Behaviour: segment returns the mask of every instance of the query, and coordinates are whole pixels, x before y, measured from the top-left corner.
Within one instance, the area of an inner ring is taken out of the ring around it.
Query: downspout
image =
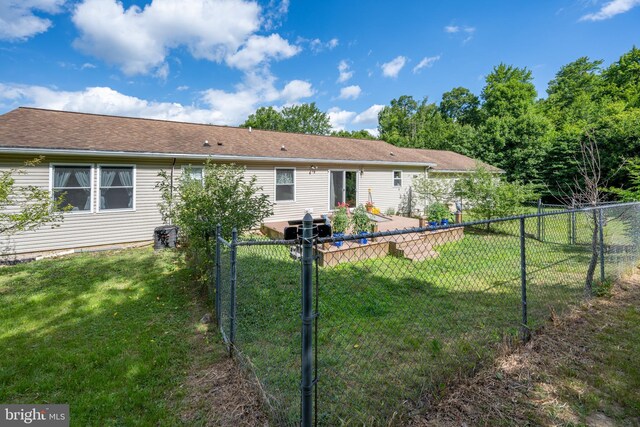
[[[176,159],[174,156],[171,169],[170,180],[170,200],[169,209],[170,213],[169,218],[169,225],[172,225],[173,203],[174,181],[174,173],[176,161]]]

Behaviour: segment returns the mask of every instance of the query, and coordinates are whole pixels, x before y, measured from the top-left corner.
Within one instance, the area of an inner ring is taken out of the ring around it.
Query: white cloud
[[[361,88],[357,85],[352,85],[345,87],[341,88],[340,92],[339,99],[356,99],[360,96],[361,92]]]
[[[313,90],[311,83],[305,81],[299,80],[293,80],[285,85],[283,89],[280,94],[280,98],[281,98],[288,103],[292,103],[304,98],[312,97],[315,93],[315,90]]]
[[[181,85],[176,88],[179,91],[184,91],[189,89],[189,86],[187,85]]]
[[[296,80],[289,82],[281,91],[274,86],[275,78],[268,74],[250,74],[246,75],[244,81],[236,86],[234,91],[210,89],[201,93],[197,105],[183,105],[178,103],[150,101],[123,94],[108,87],[90,87],[80,91],[64,91],[38,86],[0,84],[0,105],[9,108],[24,105],[60,110],[139,117],[180,121],[229,125],[238,125],[261,104],[278,101],[291,102],[310,96],[315,92],[309,83]]]
[[[74,42],[74,46],[80,50],[121,68],[126,75],[146,74],[162,66],[171,49],[185,46],[195,58],[219,62],[227,58],[240,67],[261,59],[266,59],[271,51],[261,54],[259,47],[263,38],[250,38],[261,26],[260,8],[257,3],[243,0],[154,0],[142,9],[134,5],[125,10],[121,2],[114,0],[83,0],[74,10],[72,18],[81,35]],[[281,42],[275,50],[276,55],[283,55]],[[282,40],[270,39],[275,42]],[[235,52],[242,47],[241,52]]]
[[[347,81],[353,76],[354,72],[350,71],[350,67],[346,60],[342,60],[338,65],[339,76],[337,81],[339,82],[337,83],[343,83]]]
[[[299,38],[299,42],[308,42],[311,51],[316,54],[321,52],[325,50],[332,50],[339,45],[339,38],[333,38],[325,42],[317,38],[309,40],[303,38]]]
[[[273,34],[267,37],[254,35],[249,38],[241,50],[227,57],[226,61],[228,65],[244,70],[252,69],[259,64],[271,59],[279,60],[288,58],[297,54],[300,50],[297,46],[293,46],[277,34]]]
[[[47,31],[53,23],[48,19],[37,16],[34,12],[37,11],[52,14],[60,13],[66,0],[2,0],[0,3],[0,40],[17,41],[23,41],[40,33]]]
[[[337,107],[332,107],[334,108],[329,109],[327,113],[328,114],[330,123],[333,130],[344,130],[348,124],[356,114],[355,112],[343,110]]]
[[[96,65],[95,65],[91,63],[85,63],[79,68],[82,70],[89,69],[93,69],[97,68]]]
[[[424,68],[428,68],[432,67],[434,63],[440,59],[440,55],[436,56],[423,58],[413,69],[413,74],[417,73]]]
[[[376,125],[377,127],[378,121],[378,115],[380,111],[384,108],[384,105],[375,104],[370,107],[356,116],[353,121],[353,124],[357,124],[363,126],[367,126]]]
[[[379,138],[379,129],[377,128],[366,128],[368,129],[363,129],[365,130],[373,136],[377,138],[378,136]]]
[[[464,37],[462,43],[464,44],[470,41],[473,37],[476,31],[476,27],[467,26],[449,25],[444,27],[444,32],[451,34],[459,34]]]
[[[602,6],[601,9],[597,12],[585,15],[580,18],[580,21],[597,21],[609,19],[615,16],[629,11],[639,5],[640,5],[640,0],[612,0]]]
[[[264,14],[263,25],[266,30],[269,31],[279,26],[280,26],[282,18],[287,14],[290,2],[289,0],[270,0],[269,4],[266,5]]]
[[[400,72],[407,62],[407,58],[403,56],[398,56],[389,62],[382,64],[383,75],[386,77],[396,78]]]

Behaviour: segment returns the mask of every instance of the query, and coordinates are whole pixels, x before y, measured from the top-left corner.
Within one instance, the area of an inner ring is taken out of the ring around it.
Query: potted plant
[[[331,218],[331,222],[332,232],[334,237],[340,237],[344,236],[344,234],[349,224],[349,220],[347,212],[348,204],[340,203],[334,212]],[[344,241],[340,240],[333,243],[337,247],[341,247]]]
[[[373,202],[371,201],[367,201],[365,205],[366,209],[366,211],[372,213],[375,206]]]
[[[352,228],[354,233],[361,234],[365,234],[369,232],[371,228],[371,220],[364,206],[360,205],[354,209],[352,213],[351,222]],[[358,240],[360,244],[366,244],[368,239],[362,238]]]
[[[428,208],[427,214],[427,218],[430,226],[434,227],[438,225],[448,225],[451,218],[451,213],[448,208],[444,203],[436,202],[431,204]]]

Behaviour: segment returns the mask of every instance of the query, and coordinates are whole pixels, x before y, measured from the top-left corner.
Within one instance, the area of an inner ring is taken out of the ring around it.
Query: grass
[[[343,264],[319,270],[318,389],[319,422],[323,425],[350,424],[386,425],[391,419],[400,424],[408,411],[419,410],[424,397],[439,398],[455,378],[474,372],[491,358],[499,344],[516,342],[521,326],[520,242],[517,221],[494,226],[489,233],[483,229],[467,230],[464,240],[437,246],[439,258],[418,262],[392,257]],[[277,246],[239,247],[238,260],[237,342],[245,362],[251,365],[261,382],[273,409],[272,417],[280,424],[294,424],[298,418],[300,355],[300,265],[290,259],[287,247]],[[545,242],[527,237],[528,325],[533,331],[555,315],[581,300],[590,247],[584,244],[569,245],[567,217],[549,217],[545,222]],[[613,274],[628,264],[629,252],[622,251],[608,257],[607,274]],[[613,244],[625,237],[625,226],[609,227],[618,231],[607,234],[608,243]],[[590,241],[590,231],[585,220],[578,219],[579,241]],[[228,295],[224,293],[223,320],[228,325]],[[535,218],[526,221],[526,230],[536,230]]]
[[[0,346],[2,353],[0,360],[0,403],[70,403],[72,425],[90,426],[145,425],[180,425],[186,390],[183,386],[192,369],[212,364],[221,357],[222,351],[206,351],[208,337],[197,322],[204,309],[192,287],[186,271],[174,257],[146,249],[110,253],[87,254],[0,268]],[[190,417],[198,423],[197,414]]]
[[[493,364],[459,386],[454,393],[436,404],[424,419],[414,420],[413,425],[554,425],[571,426],[594,425],[637,425],[640,415],[640,369],[636,361],[640,343],[637,338],[640,331],[640,276],[636,276],[622,281],[614,285],[607,296],[582,305],[566,316],[557,318],[528,344],[511,353],[500,356]]]

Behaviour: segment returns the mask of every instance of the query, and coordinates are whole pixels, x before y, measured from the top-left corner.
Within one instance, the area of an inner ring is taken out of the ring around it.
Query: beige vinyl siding
[[[50,189],[50,164],[93,164],[93,174],[92,213],[78,212],[69,212],[64,215],[64,220],[56,229],[46,225],[36,230],[17,234],[13,238],[11,244],[16,253],[32,252],[143,241],[151,241],[153,237],[153,229],[162,223],[157,206],[161,196],[155,187],[158,171],[162,168],[171,168],[171,160],[163,161],[157,160],[92,158],[75,156],[62,157],[48,156],[40,165],[33,167],[24,167],[24,161],[33,158],[1,155],[0,160],[0,169],[19,168],[26,170],[27,174],[16,176],[16,185],[34,185],[46,189]],[[106,211],[96,212],[99,187],[98,165],[135,165],[135,211]]]
[[[15,253],[33,252],[153,240],[153,229],[163,223],[157,206],[161,199],[159,191],[155,187],[160,169],[170,172],[173,166],[175,182],[180,179],[184,165],[201,166],[204,162],[200,160],[195,161],[181,160],[172,165],[173,159],[112,158],[79,156],[48,156],[39,166],[24,168],[24,162],[34,157],[0,155],[0,169],[19,168],[27,170],[27,174],[16,176],[16,185],[34,185],[50,190],[50,165],[91,164],[93,169],[92,213],[66,213],[63,222],[57,227],[44,226],[36,230],[15,235],[13,241]],[[329,213],[329,170],[349,170],[357,172],[358,205],[367,203],[370,188],[374,204],[384,213],[389,208],[398,210],[412,185],[413,177],[426,173],[423,167],[362,166],[323,165],[312,169],[311,164],[302,163],[294,165],[269,162],[254,162],[245,164],[247,178],[253,176],[257,177],[257,184],[271,199],[275,201],[275,167],[295,168],[295,202],[274,202],[274,214],[264,222],[303,218],[306,209],[312,209],[314,217]],[[99,165],[135,165],[135,211],[97,211],[100,176],[98,175]],[[393,170],[402,170],[402,187],[393,187]],[[437,179],[449,179],[452,175],[440,174]],[[414,196],[414,203],[417,207],[419,202]]]

